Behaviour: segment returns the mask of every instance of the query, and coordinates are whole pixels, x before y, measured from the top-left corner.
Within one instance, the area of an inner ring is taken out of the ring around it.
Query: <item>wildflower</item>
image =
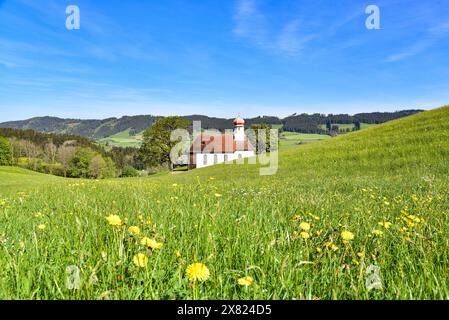
[[[206,265],[202,263],[196,263],[189,265],[186,270],[186,274],[189,280],[192,281],[204,281],[208,280],[210,276],[210,272]]]
[[[175,187],[179,185],[177,183],[173,183],[172,186]]]
[[[40,212],[37,212],[34,216],[37,218],[40,218],[44,215]]]
[[[218,193],[215,193],[215,197],[222,197],[222,195]]]
[[[46,228],[46,224],[41,224],[39,225],[38,226],[39,231],[40,230],[44,230]]]
[[[342,239],[345,241],[349,241],[354,239],[354,234],[352,232],[348,231],[343,231],[341,234]]]
[[[322,249],[318,247],[317,246],[316,251],[317,253],[321,253],[322,251]]]
[[[245,276],[245,277],[238,279],[238,284],[242,286],[248,287],[252,285],[253,281],[254,281],[252,277],[248,276]]]
[[[338,248],[333,242],[329,241],[330,242],[326,242],[325,245],[326,247],[332,249],[330,250],[334,251],[338,250]]]
[[[176,253],[176,258],[179,258],[177,259],[181,258],[181,252],[178,250],[176,250],[175,255]]]
[[[294,221],[299,221],[300,219],[300,215],[297,214],[295,215],[291,218],[291,221],[296,222]]]
[[[383,235],[383,231],[376,229],[374,231],[373,229],[373,234],[377,236],[379,236]]]
[[[299,224],[300,229],[301,229],[305,231],[309,231],[310,229],[310,224],[306,222],[303,222]]]
[[[362,251],[361,251],[357,253],[357,256],[360,258],[364,257],[365,253]]]
[[[379,225],[384,227],[385,229],[389,229],[391,227],[392,223],[390,222],[383,221],[378,223]]]
[[[148,262],[148,258],[145,254],[141,253],[135,255],[133,259],[134,264],[138,267],[143,268],[145,268],[147,266]]]
[[[111,214],[106,218],[109,224],[115,226],[121,226],[123,223],[121,219],[118,215],[113,215]]]
[[[154,250],[160,249],[163,245],[163,243],[160,243],[153,239],[146,237],[142,238],[142,239],[140,243],[145,246]]]
[[[139,235],[140,233],[140,228],[136,226],[131,226],[128,228],[128,232],[132,235]]]
[[[310,238],[310,234],[307,232],[304,231],[300,233],[300,235],[303,239],[307,239]]]

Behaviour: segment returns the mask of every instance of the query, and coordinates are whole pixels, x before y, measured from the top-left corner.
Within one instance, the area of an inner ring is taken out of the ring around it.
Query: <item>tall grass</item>
[[[180,174],[145,178],[97,181],[61,179],[10,168],[0,168],[0,299],[119,299],[221,299],[447,299],[449,295],[448,274],[449,205],[448,196],[449,108],[443,108],[311,145],[297,146],[281,153],[278,173],[273,176],[258,176],[258,165],[221,165]],[[210,270],[210,279],[192,286],[185,274],[186,267],[193,262],[203,262]],[[371,265],[380,267],[381,289],[367,290],[367,267]],[[76,291],[66,287],[68,265],[80,269],[80,287]],[[139,244],[143,235],[164,243],[160,250],[151,251]],[[137,253],[148,253],[148,264],[145,269],[135,265],[132,260]],[[127,221],[125,226],[110,226],[105,217],[115,213]],[[236,279],[250,275],[255,281],[250,287],[239,286]],[[341,231],[352,231],[355,239],[343,242]],[[309,238],[304,238],[301,222],[310,223]],[[128,226],[138,226],[142,233],[133,236],[128,231]]]

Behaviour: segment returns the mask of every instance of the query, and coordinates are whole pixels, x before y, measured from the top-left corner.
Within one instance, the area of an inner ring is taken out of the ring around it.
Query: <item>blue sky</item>
[[[449,0],[404,1],[394,0],[383,1],[277,0],[126,0],[69,0],[0,0],[0,122],[46,115],[76,118],[99,118],[140,114],[170,115],[204,114],[229,118],[239,113],[246,117],[261,115],[285,116],[296,112],[351,113],[370,111],[391,111],[406,108],[433,108],[449,103]],[[68,31],[65,26],[66,5],[79,5],[81,16],[81,29]],[[381,30],[367,30],[365,9],[370,3],[380,7]]]

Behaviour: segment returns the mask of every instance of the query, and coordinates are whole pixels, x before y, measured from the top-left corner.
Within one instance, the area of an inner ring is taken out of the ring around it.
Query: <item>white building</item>
[[[202,134],[195,139],[190,150],[190,161],[189,168],[200,168],[209,166],[229,161],[255,156],[255,152],[254,148],[246,136],[244,127],[245,122],[239,115],[233,122],[235,127],[233,134],[226,133],[224,134]]]

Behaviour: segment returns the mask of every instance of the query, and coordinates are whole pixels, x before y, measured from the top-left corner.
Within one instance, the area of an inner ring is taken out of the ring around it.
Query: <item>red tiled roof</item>
[[[253,146],[247,138],[245,138],[245,141],[234,141],[234,136],[231,134],[219,134],[215,135],[201,135],[196,138],[190,149],[190,153],[233,153],[237,151],[250,151],[254,150]]]

